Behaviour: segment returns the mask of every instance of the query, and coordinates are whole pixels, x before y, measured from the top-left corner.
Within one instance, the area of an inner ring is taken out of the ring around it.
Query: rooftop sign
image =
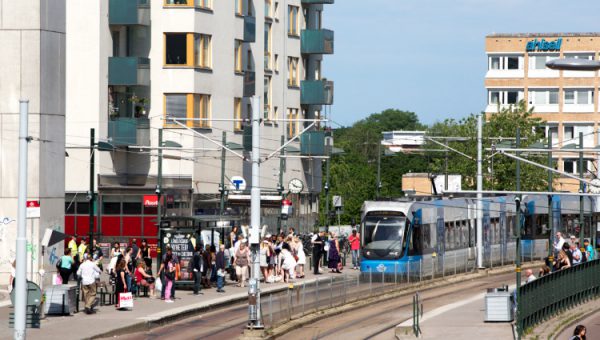
[[[544,39],[539,40],[535,39],[527,42],[526,49],[527,52],[544,51],[560,51],[562,43],[562,38],[559,38],[553,41],[547,41]]]

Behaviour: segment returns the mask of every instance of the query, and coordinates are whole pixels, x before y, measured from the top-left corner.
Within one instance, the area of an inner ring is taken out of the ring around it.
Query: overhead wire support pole
[[[94,210],[96,198],[95,191],[95,129],[91,127],[90,132],[90,154],[89,185],[89,239],[88,246],[91,247],[93,246],[94,231]],[[81,258],[80,261],[84,261]]]
[[[521,326],[521,321],[520,317],[521,311],[520,290],[521,280],[521,210],[520,212],[521,195],[517,195],[515,200],[516,208],[516,256],[515,261],[516,283],[516,309],[517,339],[520,340],[522,331]],[[520,178],[521,167],[519,158],[516,161],[516,191],[521,191]],[[516,147],[520,148],[520,128],[517,128],[516,133]],[[521,154],[517,151],[517,157]]]
[[[477,197],[476,206],[477,228],[476,233],[477,247],[477,264],[478,268],[483,268],[483,225],[482,220],[483,216],[482,211],[483,207],[482,200],[483,181],[482,170],[482,118],[481,114],[477,116],[477,127],[478,125],[477,134]]]
[[[225,177],[226,155],[226,151],[223,147],[221,150],[221,163],[220,186],[220,208],[219,212],[220,222],[223,223],[223,216],[225,208],[225,196],[226,192],[225,185]],[[222,144],[226,146],[227,140],[226,131],[222,131]],[[214,245],[214,228],[212,228],[211,235],[211,245],[215,246]]]
[[[167,120],[169,120],[178,125],[192,132],[196,135],[216,145],[220,148],[222,148],[230,152],[235,155],[244,160],[247,160],[244,156],[222,144],[199,132],[185,125],[178,121],[178,119],[171,118],[167,118]]]
[[[377,200],[380,197],[382,184],[381,186],[381,141],[378,145],[377,165],[377,179],[376,196]]]
[[[255,95],[252,99],[252,176],[251,199],[251,225],[249,238],[252,252],[252,277],[248,288],[249,300],[249,328],[254,329],[260,329],[264,328],[262,321],[260,297],[260,261],[259,257],[260,253],[259,244],[260,244],[261,202],[260,175],[260,125],[261,121],[260,116],[260,98]]]
[[[548,195],[548,255],[548,259],[551,264],[554,260],[553,255],[553,246],[552,238],[555,233],[553,223],[553,216],[552,195]],[[553,173],[550,171],[548,171],[548,191],[551,192],[553,191]],[[548,153],[548,167],[552,168],[553,166],[552,152],[550,150]],[[551,150],[552,148],[552,133],[549,133],[548,140],[548,149]]]
[[[314,126],[316,122],[313,121],[313,122],[306,127],[299,133],[290,139],[270,154],[263,160],[266,161],[275,155],[280,152],[280,150],[284,148],[288,145],[295,140],[299,138],[299,136],[306,132]]]
[[[27,269],[26,230],[26,211],[27,189],[27,179],[28,173],[27,169],[28,159],[28,143],[30,139],[28,136],[28,100],[20,100],[19,127],[19,159],[18,194],[17,205],[18,203],[16,251],[15,294],[14,317],[14,340],[24,340],[26,337],[26,320],[27,290],[26,273]]]
[[[281,148],[280,153],[279,175],[278,182],[277,190],[279,195],[282,196],[283,194],[284,189],[283,184],[283,175],[285,164],[285,148]],[[277,219],[277,232],[281,232],[282,220],[282,215],[280,212]],[[281,137],[281,145],[285,145],[285,137],[283,134]]]
[[[162,204],[161,200],[162,192],[162,172],[163,152],[162,148],[163,144],[163,130],[161,127],[158,131],[158,156],[157,183],[155,192],[157,195],[157,242],[157,254],[156,273],[159,273],[160,265],[162,261],[161,252],[161,239],[162,217]]]
[[[580,195],[580,203],[579,222],[579,226],[580,230],[579,233],[579,237],[580,247],[584,246],[583,245],[584,233],[585,222],[584,211],[584,197]],[[583,152],[579,152],[579,175],[580,179],[579,186],[579,192],[582,193],[584,192],[584,184],[582,181],[584,177],[584,167]],[[583,134],[581,131],[579,134],[579,149],[583,148]]]

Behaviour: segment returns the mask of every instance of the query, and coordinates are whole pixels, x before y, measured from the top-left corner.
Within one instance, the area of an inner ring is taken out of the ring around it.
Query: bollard
[[[456,256],[457,258],[457,254],[455,251],[454,258],[454,275],[458,274],[457,273],[457,263]]]
[[[408,261],[407,264],[407,283],[410,284],[410,261]]]
[[[272,294],[270,294],[269,297],[269,315],[270,325],[272,328],[273,322],[273,317],[272,298]]]
[[[330,282],[329,286],[330,292],[330,308],[333,307],[333,302],[332,304],[333,298],[332,300],[333,292],[332,286],[333,280],[333,276],[330,276]]]
[[[304,280],[303,285],[302,292],[302,314],[304,317],[305,309],[305,303],[306,287],[306,283]]]
[[[319,279],[317,279],[316,282],[316,290],[315,294],[316,300],[315,299],[316,310],[318,310],[320,304],[319,297]]]

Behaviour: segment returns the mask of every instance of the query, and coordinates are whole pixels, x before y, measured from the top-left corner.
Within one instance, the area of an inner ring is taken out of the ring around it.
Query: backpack
[[[60,257],[56,263],[56,269],[59,270],[60,270],[62,262],[62,257],[61,259]]]
[[[583,251],[582,253],[581,251],[582,256],[581,259],[581,263],[586,262],[587,262],[587,251]]]

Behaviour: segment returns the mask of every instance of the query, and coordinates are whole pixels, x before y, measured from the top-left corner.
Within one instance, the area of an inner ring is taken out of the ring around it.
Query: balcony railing
[[[334,1],[336,0],[301,0],[302,4],[308,5],[317,4],[334,4]]]
[[[115,118],[110,118],[108,122],[108,137],[110,143],[116,146],[145,145],[149,143],[149,118],[129,118],[117,117]]]
[[[306,105],[329,105],[333,104],[333,95],[334,89],[333,81],[321,80],[315,80],[311,81],[301,81],[301,104]]]
[[[150,62],[149,58],[133,57],[109,57],[109,70],[108,74],[109,78],[109,85],[116,85],[133,86],[138,85],[145,86],[149,86],[149,70]]]
[[[109,0],[109,24],[114,25],[149,25],[150,21],[150,11],[149,0]]]
[[[255,42],[256,40],[256,18],[252,16],[245,16],[244,19],[244,39],[243,37],[244,42]]]
[[[301,52],[305,54],[334,54],[334,33],[332,30],[324,29],[320,29],[318,30],[302,30],[301,35]]]

